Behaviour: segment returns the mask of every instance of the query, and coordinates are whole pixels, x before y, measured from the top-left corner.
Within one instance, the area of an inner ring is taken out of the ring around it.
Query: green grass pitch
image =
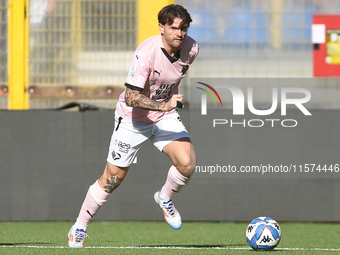
[[[88,230],[89,237],[85,242],[86,249],[68,249],[67,244],[67,234],[73,222],[58,222],[0,222],[0,254],[236,254],[256,254],[248,245],[245,239],[245,231],[248,223],[189,222],[184,222],[181,230],[173,230],[165,222],[135,221],[110,222],[106,221],[93,221]],[[278,247],[274,250],[274,254],[340,254],[340,225],[328,223],[279,223],[282,230],[282,238]]]

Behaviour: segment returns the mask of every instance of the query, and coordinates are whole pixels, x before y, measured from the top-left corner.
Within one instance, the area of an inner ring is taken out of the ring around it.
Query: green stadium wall
[[[75,220],[88,188],[101,174],[105,166],[109,143],[113,128],[113,110],[105,110],[80,112],[76,111],[30,110],[32,111],[0,111],[0,204],[0,221],[30,221]],[[184,221],[249,221],[258,216],[269,216],[279,221],[310,221],[331,222],[340,221],[340,182],[338,178],[274,178],[270,179],[228,178],[192,178],[191,182],[173,198]],[[164,183],[171,162],[166,155],[162,154],[148,140],[140,152],[137,165],[132,165],[126,178],[119,188],[114,192],[105,206],[97,214],[93,220],[163,220],[163,215],[153,200],[153,195]],[[249,145],[234,137],[226,145],[232,150],[235,143],[240,147]],[[340,112],[319,110],[322,114],[327,115],[340,122]],[[318,137],[318,127],[311,126],[309,132],[322,142],[323,137]],[[181,113],[183,121],[188,125],[190,112],[184,109]],[[290,153],[298,150],[300,154],[309,153],[298,148],[286,146]],[[335,131],[333,135],[335,155],[337,152],[338,136]],[[197,154],[201,155],[201,146],[196,146]],[[242,163],[242,153],[235,158]],[[274,132],[274,129],[269,129],[265,132]],[[192,134],[197,136],[193,128]],[[308,149],[308,141],[304,145]]]

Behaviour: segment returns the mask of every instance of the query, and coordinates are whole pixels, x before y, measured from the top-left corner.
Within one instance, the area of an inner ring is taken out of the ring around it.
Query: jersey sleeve
[[[196,41],[191,51],[190,57],[189,64],[192,64],[195,59],[198,55],[199,51],[199,47]]]
[[[127,86],[131,86],[137,88],[143,89],[149,77],[150,71],[150,61],[149,61],[144,53],[140,51],[136,51],[134,55],[130,69],[128,73],[125,85]]]

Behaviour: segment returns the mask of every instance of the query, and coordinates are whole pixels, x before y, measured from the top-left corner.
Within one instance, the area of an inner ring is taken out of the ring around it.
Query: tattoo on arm
[[[108,178],[106,181],[107,185],[105,186],[104,187],[106,193],[111,193],[119,186],[123,179],[124,178],[121,178],[117,176],[112,176],[110,181]]]
[[[148,110],[161,111],[164,109],[165,102],[159,102],[151,99],[142,94],[138,91],[136,90],[132,90],[128,88],[126,88],[125,99],[126,104],[129,106]]]

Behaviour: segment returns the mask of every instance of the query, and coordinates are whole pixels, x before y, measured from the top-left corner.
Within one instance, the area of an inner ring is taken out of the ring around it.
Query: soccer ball
[[[255,250],[272,250],[279,244],[281,237],[281,229],[278,223],[274,219],[267,217],[259,217],[250,222],[251,223],[247,226],[246,233],[246,239],[249,245]]]

